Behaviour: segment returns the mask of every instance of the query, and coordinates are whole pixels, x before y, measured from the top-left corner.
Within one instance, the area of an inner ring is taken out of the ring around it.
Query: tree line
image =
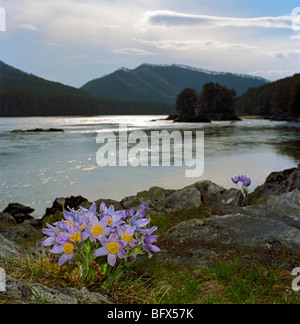
[[[176,121],[191,122],[208,122],[212,120],[239,120],[234,111],[237,94],[234,89],[230,89],[217,83],[210,82],[204,85],[201,93],[199,94],[195,89],[189,88],[184,89],[178,96],[176,102],[176,117],[174,118]]]
[[[118,100],[113,100],[102,98],[93,97],[89,95],[76,95],[54,94],[29,93],[25,91],[0,91],[0,117],[44,116],[74,116],[111,115],[158,115],[162,114],[169,115],[174,109],[174,105],[163,103],[139,102],[133,102]]]
[[[251,88],[237,100],[235,110],[240,115],[261,115],[268,118],[280,120],[292,120],[300,117],[300,74],[296,74],[292,77],[282,79],[275,82],[264,85],[257,88]]]

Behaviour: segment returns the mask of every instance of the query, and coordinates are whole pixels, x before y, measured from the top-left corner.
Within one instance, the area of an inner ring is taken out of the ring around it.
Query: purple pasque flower
[[[240,176],[235,176],[237,177],[232,177],[231,179],[234,184],[236,184],[240,182]]]
[[[69,209],[69,213],[68,211],[64,211],[64,216],[67,222],[66,223],[71,226],[80,226],[82,230],[87,224],[88,226],[89,218],[90,217],[94,215],[97,215],[96,210],[95,203],[93,203],[88,211],[87,209],[86,209],[82,207],[77,211],[68,207]]]
[[[111,234],[108,239],[106,237],[102,237],[100,238],[100,242],[102,245],[102,247],[94,251],[94,256],[96,257],[105,256],[107,255],[108,264],[113,267],[115,265],[117,258],[117,256],[121,259],[125,258],[126,256],[124,249],[124,245],[122,241],[119,240],[117,235],[115,234]]]
[[[65,262],[69,261],[70,264],[73,264],[72,260],[73,260],[76,247],[75,243],[71,241],[70,236],[67,232],[62,232],[58,235],[57,240],[57,242],[51,250],[50,248],[50,252],[55,254],[59,254],[63,253],[58,262],[58,266],[62,266]]]
[[[112,205],[108,208],[107,209],[106,205],[102,202],[100,206],[101,219],[104,218],[108,218],[109,220],[108,225],[113,228],[114,228],[120,225],[125,222],[126,217],[126,213],[125,215],[124,211],[119,211],[115,212],[115,209],[113,205]]]
[[[77,223],[77,226],[80,222],[78,212],[73,209],[69,209],[69,211],[64,211],[63,214],[65,219],[64,223],[70,226],[75,226]]]
[[[64,206],[65,202],[65,198],[61,197],[57,198],[56,197],[56,202],[62,206]]]
[[[142,233],[144,234],[143,239],[143,246],[144,250],[148,253],[150,258],[152,257],[152,253],[150,252],[160,252],[160,249],[156,246],[153,245],[153,243],[157,242],[158,238],[158,236],[156,235],[152,235],[153,232],[157,230],[157,226],[155,226],[150,229],[146,230],[143,230]]]
[[[93,242],[97,239],[99,239],[108,235],[111,233],[111,229],[107,227],[109,222],[109,218],[107,217],[102,218],[99,222],[99,220],[97,216],[91,214],[89,218],[89,225],[85,226],[84,229],[88,234],[91,242]]]
[[[106,216],[112,217],[115,211],[114,207],[112,204],[108,209],[106,206],[104,202],[102,202],[100,206],[100,209],[101,217],[108,217]]]
[[[137,212],[136,215],[135,215],[130,219],[129,223],[131,227],[135,227],[136,228],[136,232],[140,232],[143,230],[140,228],[147,226],[150,221],[150,219],[144,218],[140,218],[139,212]]]
[[[140,208],[139,213],[139,218],[146,218],[147,216],[147,214],[146,213],[149,208],[149,205],[147,205],[143,202],[139,207]]]
[[[130,210],[126,210],[126,215],[127,217],[131,217],[135,215],[137,212],[135,208],[131,208]]]
[[[48,235],[46,236],[50,236],[44,240],[41,244],[43,246],[50,246],[55,244],[56,243],[56,239],[58,235],[60,232],[58,228],[48,224],[45,225],[49,228],[46,228],[42,230],[43,234]]]
[[[251,184],[251,180],[250,176],[249,178],[245,176],[243,182],[242,183],[244,187],[249,187]]]
[[[73,243],[78,244],[84,242],[89,236],[89,234],[85,231],[82,230],[84,229],[80,226],[77,225],[73,226],[69,226],[68,233],[70,237],[70,239]]]
[[[239,176],[231,178],[232,182],[236,184],[239,184],[237,183],[241,182],[242,186],[247,187],[249,187],[251,184],[251,179],[246,176],[247,175],[242,175],[240,176]]]
[[[149,205],[148,205],[143,202],[139,207],[142,211],[143,210],[147,211],[149,209]]]
[[[124,247],[126,247],[128,245],[132,247],[133,247],[138,243],[141,241],[134,238],[134,233],[136,229],[135,227],[131,227],[130,225],[125,225],[123,226],[119,226],[118,228],[118,232],[119,236],[123,242]]]
[[[243,183],[246,177],[245,175],[241,175],[240,178],[240,182]]]

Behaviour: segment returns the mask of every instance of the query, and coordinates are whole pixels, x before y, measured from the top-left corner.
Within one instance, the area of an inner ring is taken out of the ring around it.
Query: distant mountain
[[[113,73],[98,79],[89,82],[80,88],[91,94],[108,98],[118,99],[122,100],[139,101],[165,102],[174,104],[179,93],[186,88],[192,88],[200,92],[205,84],[211,82],[226,86],[231,89],[235,89],[238,95],[245,93],[250,87],[257,87],[269,82],[265,79],[246,75],[241,75],[229,73],[220,73],[203,70],[181,65],[158,65],[144,64],[133,70],[123,69],[118,70]]]
[[[81,89],[78,89],[55,82],[49,81],[33,75],[24,72],[8,65],[0,60],[0,117],[33,116],[50,116],[93,115],[136,114],[168,114],[174,111],[173,105],[157,103],[158,104],[149,103],[131,102],[121,101],[96,97]]]
[[[240,116],[245,115],[259,115],[276,120],[295,120],[300,121],[300,74],[296,74],[292,77],[285,78],[256,88],[251,88],[238,99],[235,110]]]
[[[75,95],[79,96],[83,95],[87,95],[87,92],[79,89],[61,84],[61,83],[49,81],[31,74],[26,73],[20,70],[8,65],[1,61],[0,62],[0,91],[22,91],[28,93],[51,94]]]

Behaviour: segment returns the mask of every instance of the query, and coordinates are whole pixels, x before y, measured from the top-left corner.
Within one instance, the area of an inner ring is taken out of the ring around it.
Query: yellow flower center
[[[69,221],[66,223],[73,227],[74,225]]]
[[[68,243],[64,246],[63,251],[64,253],[68,255],[72,253],[73,253],[75,246],[73,244],[69,243]]]
[[[104,231],[102,226],[100,225],[95,225],[93,228],[93,232],[95,236],[98,236],[104,233],[102,232]]]
[[[75,243],[80,242],[82,240],[81,235],[80,233],[76,232],[71,235],[70,236],[71,241]]]
[[[124,237],[123,235],[122,240],[127,241],[125,242],[131,243],[133,240],[133,236],[132,236],[128,234],[124,234]]]
[[[111,242],[107,247],[108,252],[112,254],[117,254],[119,250],[119,245],[117,243],[113,242]]]
[[[108,222],[108,225],[111,225],[112,223],[112,218],[110,218]],[[104,217],[108,217],[110,216],[106,216]]]
[[[86,224],[82,224],[79,228],[83,231],[85,226],[88,226]]]

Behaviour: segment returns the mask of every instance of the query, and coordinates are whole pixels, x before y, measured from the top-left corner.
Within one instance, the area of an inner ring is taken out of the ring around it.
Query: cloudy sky
[[[121,67],[134,68],[143,63],[164,64],[183,64],[209,70],[251,74],[274,80],[300,72],[300,22],[295,15],[300,4],[300,0],[146,0],[0,0],[0,7],[4,8],[6,15],[6,31],[0,31],[0,60],[15,67],[47,79],[78,87],[90,80],[112,72]],[[3,22],[3,13],[0,9],[0,30]]]

